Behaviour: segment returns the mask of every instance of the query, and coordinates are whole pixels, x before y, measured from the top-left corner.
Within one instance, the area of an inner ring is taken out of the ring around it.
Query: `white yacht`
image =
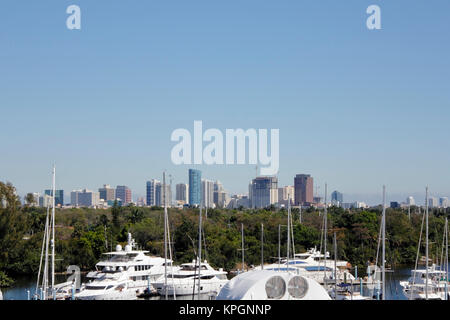
[[[0,300],[3,300],[3,295],[1,289],[0,292]]]
[[[427,270],[423,269],[411,270],[411,277],[406,281],[400,281],[400,284],[406,297],[411,300],[423,300],[427,299],[432,300],[445,300],[445,290],[446,274],[444,270],[439,270],[434,264],[428,268],[428,289],[426,289],[426,284]],[[450,286],[448,283],[447,286]]]
[[[206,260],[201,264],[200,274],[200,291],[198,286],[199,272],[199,268],[197,260],[193,260],[192,263],[188,263],[182,264],[179,270],[174,271],[167,274],[167,285],[165,284],[166,280],[164,275],[159,278],[153,285],[157,290],[160,295],[164,295],[177,296],[198,294],[200,292],[201,294],[214,293],[219,292],[224,285],[229,281],[227,278],[227,272],[223,271],[223,269],[215,270],[208,264]]]
[[[266,270],[255,270],[243,273],[230,280],[221,290],[215,300],[332,300],[326,291],[317,281],[297,274],[293,272]]]
[[[150,293],[156,293],[155,289],[152,285],[153,282],[164,274],[166,261],[164,258],[147,256],[148,251],[140,250],[134,250],[135,242],[128,233],[128,243],[123,250],[121,245],[116,245],[116,251],[104,253],[104,258],[96,264],[96,270],[87,274],[88,283],[84,284],[80,293],[76,294],[77,299],[87,298],[91,296],[98,296],[102,299],[106,298],[104,293],[100,294],[101,290],[112,290],[114,287],[119,289],[123,294],[123,298],[127,299],[128,290],[133,291],[135,296],[142,294],[146,291],[150,291]],[[177,270],[179,267],[171,267],[172,261],[168,258],[167,263],[171,270]],[[115,292],[111,291],[113,298],[117,296]]]

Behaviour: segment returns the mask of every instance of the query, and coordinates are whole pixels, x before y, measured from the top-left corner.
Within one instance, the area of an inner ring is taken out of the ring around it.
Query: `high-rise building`
[[[214,182],[210,180],[204,179],[202,181],[202,204],[204,208],[210,208],[214,207]]]
[[[84,189],[80,192],[78,192],[78,197],[77,195],[78,201],[77,206],[82,207],[94,207],[99,205],[100,201],[100,196],[99,192],[96,192],[85,189]]]
[[[340,206],[343,202],[343,194],[341,192],[337,191],[333,191],[331,194],[331,202],[333,205]]]
[[[161,183],[159,180],[153,179],[151,180],[146,182],[146,200],[147,206],[161,206],[161,200],[160,202],[161,196]]]
[[[448,206],[448,197],[441,197],[439,200],[440,207],[445,208],[449,207]]]
[[[47,194],[42,195],[44,196],[39,197],[39,206],[42,207],[46,208],[47,207],[52,207],[52,196]]]
[[[55,205],[58,206],[63,206],[64,204],[64,190],[55,190]],[[52,190],[45,190],[44,194],[50,196],[52,196]]]
[[[200,205],[201,203],[202,194],[202,190],[201,171],[199,170],[193,169],[189,169],[189,204],[193,206],[196,205]]]
[[[216,181],[214,184],[213,202],[217,208],[225,208],[227,204],[228,200],[228,196],[226,192],[223,187],[222,183],[220,181]]]
[[[83,192],[81,191],[83,190],[73,190],[71,193],[71,205],[74,206],[78,206],[78,197],[79,193]]]
[[[121,199],[124,206],[128,205],[132,200],[132,194],[131,189],[130,189],[126,186],[117,186],[116,189],[116,199]]]
[[[294,186],[284,186],[286,187],[282,187],[278,188],[278,203],[281,205],[287,206],[288,204],[288,199],[290,199],[291,206],[294,202],[294,194],[295,194],[294,190]]]
[[[189,186],[190,185],[181,183],[176,185],[176,199],[177,201],[181,201],[187,204],[189,199]]]
[[[428,202],[429,202],[428,205],[430,208],[434,208],[438,207],[438,199],[435,197],[429,197]]]
[[[105,184],[103,187],[98,189],[100,197],[101,200],[102,198],[105,202],[109,201],[113,201],[116,199],[115,194],[115,189],[113,188],[109,185]]]
[[[415,199],[411,196],[409,196],[406,200],[406,204],[410,206],[414,206],[415,204]]]
[[[250,200],[252,208],[265,208],[273,204],[278,203],[278,181],[277,177],[258,177],[253,179],[250,187]]]
[[[313,187],[313,179],[311,175],[301,174],[297,174],[294,180],[295,196],[295,205],[308,205],[314,202]]]

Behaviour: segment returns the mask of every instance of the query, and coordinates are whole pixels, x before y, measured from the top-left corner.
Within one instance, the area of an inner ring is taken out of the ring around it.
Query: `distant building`
[[[253,179],[250,187],[250,203],[252,208],[264,208],[278,203],[278,181],[277,177],[258,177]]]
[[[73,190],[71,193],[71,202],[70,202],[72,206],[78,206],[78,196],[80,192],[81,194],[82,190]]]
[[[390,202],[390,208],[396,209],[401,207],[400,203],[395,201],[391,201],[393,202]]]
[[[121,199],[124,206],[125,206],[132,202],[132,194],[131,189],[126,186],[117,186],[116,189],[116,199]]]
[[[63,206],[64,204],[64,190],[55,190],[55,206]],[[44,194],[50,196],[52,196],[52,190],[45,190]]]
[[[290,199],[290,202],[292,206],[294,204],[295,192],[294,186],[284,186],[286,187],[282,187],[278,188],[278,203],[281,205],[287,206],[288,204],[288,199]]]
[[[202,190],[201,171],[199,170],[193,169],[189,169],[189,204],[192,205],[199,205],[201,204],[202,196]]]
[[[144,197],[138,197],[136,205],[139,207],[144,207],[145,205],[145,201]]]
[[[435,208],[438,207],[438,199],[435,197],[430,197],[428,200],[429,204],[428,202],[428,206],[431,208]]]
[[[331,201],[332,205],[334,205],[338,207],[343,203],[343,194],[341,192],[334,190],[331,194]]]
[[[439,204],[441,208],[447,208],[448,206],[448,198],[446,197],[441,197],[439,200]]]
[[[103,187],[98,189],[100,197],[100,199],[102,199],[106,202],[111,200],[115,200],[116,198],[115,193],[115,189],[113,188],[109,185],[105,184]]]
[[[251,204],[250,201],[249,197],[246,195],[233,195],[227,205],[227,209],[238,209],[242,207],[245,208],[249,208]]]
[[[313,187],[313,179],[311,175],[301,174],[297,174],[294,179],[295,197],[295,206],[302,205],[308,205],[314,202]]]
[[[39,197],[39,206],[42,207],[46,208],[47,207],[52,207],[52,196],[47,194],[42,195],[44,196]],[[55,203],[56,205],[56,202]]]
[[[77,206],[80,207],[95,207],[99,205],[100,201],[100,196],[99,192],[97,192],[91,191],[87,189],[83,189],[80,193],[79,191],[77,197],[78,201]]]
[[[185,204],[187,204],[189,199],[189,186],[190,185],[181,183],[176,185],[176,200],[179,201],[184,201]]]
[[[411,196],[409,196],[406,200],[406,204],[409,206],[414,206],[415,204],[415,199]]]
[[[202,181],[202,204],[204,208],[213,208],[214,206],[214,182],[210,180],[204,179]]]
[[[146,202],[147,206],[161,206],[161,183],[159,180],[153,179],[152,180],[146,182]]]

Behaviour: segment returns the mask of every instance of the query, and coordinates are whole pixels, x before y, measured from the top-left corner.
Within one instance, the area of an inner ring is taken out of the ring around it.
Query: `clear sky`
[[[44,1],[2,0],[0,4],[0,105],[1,137],[0,180],[13,182],[22,196],[27,192],[41,192],[51,184],[51,165],[56,162],[58,187],[68,192],[76,188],[96,189],[105,183],[113,185],[124,184],[132,188],[135,195],[145,195],[145,180],[161,177],[164,169],[171,173],[175,183],[188,181],[187,166],[174,166],[170,159],[172,131],[177,128],[193,129],[193,120],[202,120],[205,128],[276,128],[280,129],[280,185],[292,184],[296,173],[311,173],[322,194],[327,181],[330,191],[337,189],[347,195],[344,200],[360,200],[375,203],[381,202],[381,186],[386,183],[390,199],[403,200],[410,193],[422,197],[427,183],[433,195],[450,195],[449,147],[450,91],[450,1],[312,0],[263,1],[259,0],[125,1],[48,0]],[[221,181],[230,192],[247,192],[249,180],[255,176],[255,166],[200,166],[204,177]],[[366,28],[366,8],[372,4],[380,5],[382,12],[382,30],[371,31]],[[72,4],[80,5],[82,14],[81,30],[67,30],[65,9]]]

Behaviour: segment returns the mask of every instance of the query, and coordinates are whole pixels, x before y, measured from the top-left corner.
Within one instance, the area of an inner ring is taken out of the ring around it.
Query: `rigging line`
[[[418,246],[416,257],[415,266],[413,273],[413,282],[412,287],[414,287],[415,283],[416,272],[418,265],[418,260],[420,252],[420,248],[422,237],[424,223],[425,217],[425,212],[423,215],[422,221],[420,234]],[[412,300],[412,296],[413,292],[414,291],[410,290],[411,292],[410,296],[410,300]]]
[[[39,286],[40,276],[42,268],[43,254],[44,256],[44,250],[46,239],[47,229],[48,223],[49,207],[47,204],[47,210],[46,221],[45,226],[43,239],[42,244],[41,254],[39,268],[38,272],[37,283],[35,291],[36,296],[37,295],[37,291]]]
[[[175,301],[176,299],[176,289],[174,279],[173,266],[172,247],[172,243],[170,239],[170,227],[168,219],[168,213],[167,216],[167,231],[169,242],[170,240],[169,247],[169,255],[171,267],[171,275],[173,287],[173,295]],[[167,288],[166,289],[167,291]]]

